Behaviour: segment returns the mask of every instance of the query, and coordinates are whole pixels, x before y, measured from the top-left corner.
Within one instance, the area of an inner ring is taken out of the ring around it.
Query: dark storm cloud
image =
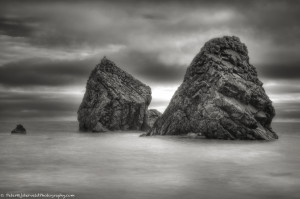
[[[248,9],[244,9],[243,11],[247,17],[246,19],[247,23],[245,24],[251,26],[254,30],[255,28],[258,36],[264,34],[269,37],[273,39],[275,43],[286,45],[293,45],[295,41],[299,41],[300,27],[299,19],[300,15],[299,9],[300,9],[300,1],[261,1],[255,3],[253,7],[254,10]]]
[[[0,120],[9,120],[13,118],[22,118],[23,121],[27,118],[46,119],[60,117],[73,117],[75,115],[81,99],[81,96],[75,95],[70,95],[62,93],[38,93],[10,92],[0,91],[0,108],[1,112],[0,116]]]
[[[184,65],[172,64],[168,64],[159,59],[159,52],[141,52],[143,51],[125,49],[115,54],[111,54],[112,60],[115,60],[116,64],[122,67],[127,72],[135,74],[139,79],[152,82],[180,82],[185,74],[186,66]]]
[[[113,43],[121,43],[123,40],[119,38],[119,32],[112,26],[108,26],[107,22],[108,22],[104,14],[98,13],[96,9],[82,4],[79,5],[68,2],[61,2],[33,1],[29,2],[19,1],[5,1],[0,3],[4,4],[3,8],[0,8],[2,17],[0,19],[0,24],[3,29],[0,34],[15,37],[17,36],[25,38],[29,44],[36,46],[40,46],[48,48],[62,48],[66,50],[70,47],[74,48],[86,45],[92,46],[93,44],[102,45]],[[108,20],[114,20],[112,17]]]
[[[39,92],[35,93],[25,92],[2,92],[4,91],[0,92],[1,100],[1,110],[4,110],[7,105],[6,103],[10,103],[12,107],[16,107],[14,108],[10,108],[10,110],[14,109],[15,110],[39,110],[52,111],[56,110],[67,111],[73,110],[75,106],[73,105],[71,101],[66,101],[68,100],[63,98],[66,96],[62,93],[45,93]],[[65,101],[65,104],[60,103],[58,102]],[[19,104],[21,104],[23,108],[20,108]]]
[[[41,86],[47,91],[64,86],[84,86],[91,70],[104,55],[116,62],[120,67],[148,84],[163,87],[169,84],[179,84],[182,80],[187,66],[206,41],[214,37],[225,35],[238,35],[248,47],[250,54],[250,61],[257,67],[260,78],[276,85],[269,87],[265,83],[268,94],[283,94],[287,95],[300,93],[300,88],[290,85],[296,85],[299,79],[300,47],[300,1],[259,1],[244,1],[236,0],[232,1],[212,0],[203,1],[195,0],[163,0],[159,1],[133,0],[100,1],[92,0],[82,1],[61,0],[0,0],[0,52],[1,64],[6,63],[0,66],[0,85],[4,89],[21,88],[28,89]],[[68,104],[69,96],[52,93],[51,95],[37,93],[25,94],[16,93],[8,92],[0,95],[1,112],[0,117],[7,115],[28,117],[68,115],[74,114],[75,109],[79,104],[79,100]],[[287,110],[291,110],[299,105],[294,102],[285,102],[280,104],[281,97],[275,103],[278,117],[286,117],[299,118],[296,112],[289,114]],[[164,98],[153,98],[153,106],[166,105],[171,92]],[[51,101],[50,98],[57,95],[61,98]],[[158,92],[158,97],[166,92]],[[89,56],[78,56],[85,53]]]
[[[3,14],[2,24],[7,24],[7,19],[10,19],[12,31],[7,30],[4,34],[11,36],[21,36],[27,38],[29,44],[47,47],[73,47],[85,45],[94,46],[113,44],[127,44],[130,38],[140,34],[152,36],[159,35],[178,35],[201,29],[208,29],[210,25],[194,19],[187,15],[190,11],[198,11],[190,7],[189,3],[184,4],[188,6],[181,7],[176,1],[172,2],[157,2],[121,1],[114,2],[104,1],[78,1],[75,3],[68,1],[54,1],[54,4],[47,1],[30,1],[31,3],[20,1],[11,1],[15,3],[7,1]],[[31,23],[34,18],[35,26]],[[7,15],[12,17],[4,17]],[[22,29],[26,29],[25,33]]]
[[[298,63],[287,63],[279,64],[277,63],[264,65],[262,66],[258,66],[257,68],[259,75],[260,75],[265,78],[272,79],[299,79],[300,77],[300,62]]]
[[[22,31],[16,31],[20,28],[31,18],[35,17],[39,26],[33,26],[27,31],[34,32],[29,39],[34,45],[57,46],[73,45],[77,44],[81,45],[88,44],[90,45],[97,44],[101,45],[111,43],[126,43],[128,38],[135,34],[170,34],[175,35],[187,33],[192,31],[207,30],[214,28],[220,28],[220,26],[229,27],[233,29],[255,29],[256,34],[262,34],[289,42],[293,39],[297,39],[296,35],[297,31],[299,14],[298,10],[299,2],[267,1],[231,1],[227,2],[221,1],[74,1],[41,1],[11,1],[3,1],[6,9],[2,9],[2,14],[12,14],[16,19],[14,20],[26,22],[18,27],[14,26],[15,31],[10,35],[22,35]],[[238,14],[228,22],[224,23],[219,23],[213,20],[216,11],[227,10],[231,10]],[[206,12],[211,15],[204,16],[200,14]],[[30,35],[23,34],[23,36],[30,36]],[[24,28],[29,28],[27,24]]]
[[[188,37],[190,33],[196,32],[205,34],[211,30],[217,30],[223,28],[228,28],[235,32],[240,33],[244,31],[248,31],[256,36],[258,41],[267,38],[277,43],[277,49],[299,40],[299,2],[295,1],[178,1],[2,1],[3,7],[1,10],[3,16],[13,15],[15,21],[23,23],[15,23],[9,27],[5,34],[13,36],[18,35],[26,37],[32,45],[40,45],[46,47],[60,47],[65,48],[86,45],[96,47],[111,44],[129,44],[136,37],[143,35],[148,36],[143,39],[165,39],[161,36],[169,36],[180,35]],[[233,14],[228,21],[221,20],[229,16],[225,14]],[[2,24],[6,24],[7,18],[3,17]],[[34,26],[30,25],[35,17],[34,23],[39,25]],[[26,30],[23,34],[22,28]]]
[[[6,64],[0,67],[0,85],[8,87],[19,87],[42,86],[54,86],[77,85],[84,85],[86,82],[90,73],[99,61],[99,57],[93,57],[83,60],[54,60],[43,58],[35,58],[17,61]],[[184,75],[186,69],[185,66],[175,65],[169,65],[159,60],[157,53],[150,53],[127,50],[124,50],[120,52],[108,54],[108,58],[115,62],[120,67],[127,72],[135,74],[137,78],[145,81],[174,82],[180,81]]]
[[[20,37],[20,36],[24,37],[28,37],[32,36],[33,33],[35,28],[35,24],[33,23],[31,18],[23,18],[7,17],[4,16],[0,17],[0,34],[2,35],[6,35],[14,37]]]
[[[0,67],[0,84],[4,86],[12,87],[13,86],[17,87],[40,86],[48,86],[71,85],[79,85],[85,83],[92,68],[96,65],[97,61],[93,59],[81,60],[74,60],[70,61],[62,60],[61,61],[48,59],[42,59],[32,58],[34,59],[21,60],[16,62],[12,62],[4,65]]]

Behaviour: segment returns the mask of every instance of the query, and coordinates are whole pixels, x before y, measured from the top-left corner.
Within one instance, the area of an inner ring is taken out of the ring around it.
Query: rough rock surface
[[[14,129],[10,132],[13,134],[26,134],[26,129],[22,126],[24,125],[18,124],[15,129]]]
[[[186,72],[183,82],[174,95],[169,105],[164,113],[156,122],[151,130],[147,135],[173,135],[186,134],[191,132],[196,133],[200,133],[207,138],[222,139],[233,139],[268,140],[277,139],[278,137],[271,127],[271,121],[275,114],[275,111],[270,100],[266,94],[262,86],[262,82],[258,79],[255,67],[249,63],[247,47],[236,37],[224,36],[226,37],[213,39],[207,42],[191,63]]]
[[[156,120],[163,114],[158,111],[159,110],[153,109],[149,109],[148,111],[147,109],[146,125],[144,130],[147,131],[149,131],[153,126],[156,121]]]
[[[111,130],[142,130],[146,124],[146,112],[151,100],[151,91],[150,87],[144,84],[116,66],[113,62],[104,57],[91,73],[86,86],[86,91],[78,111],[79,130],[84,131],[103,132]]]

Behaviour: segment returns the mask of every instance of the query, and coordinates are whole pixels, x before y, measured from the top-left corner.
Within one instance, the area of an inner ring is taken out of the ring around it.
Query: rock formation
[[[275,114],[275,111],[270,100],[266,94],[262,86],[262,82],[258,79],[255,67],[249,63],[247,47],[236,37],[226,36],[222,38],[216,38],[207,42],[191,63],[186,72],[183,82],[173,96],[169,105],[161,117],[156,122],[151,130],[147,135],[175,135],[193,133],[200,133],[207,138],[222,139],[233,139],[268,140],[277,139],[278,137],[271,127],[271,121]]]
[[[158,111],[159,110],[154,109],[150,109],[148,110],[147,111],[146,121],[145,125],[146,123],[144,130],[146,131],[150,130],[153,126],[155,122],[155,121],[163,114]]]
[[[18,124],[15,129],[14,128],[11,132],[11,134],[26,134],[26,129],[22,126],[24,125]]]
[[[78,111],[78,115],[79,127],[81,131],[105,132],[111,130],[142,130],[146,125],[146,112],[151,100],[151,91],[150,87],[144,84],[116,66],[113,62],[104,57],[101,61],[91,73],[86,86],[86,91]]]

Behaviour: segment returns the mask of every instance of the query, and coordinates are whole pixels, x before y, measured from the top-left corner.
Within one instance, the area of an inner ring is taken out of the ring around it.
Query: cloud
[[[147,82],[151,84],[158,83],[174,83],[182,81],[184,75],[186,70],[187,65],[172,64],[168,63],[164,63],[160,58],[159,52],[155,52],[149,51],[143,52],[142,50],[130,49],[125,49],[121,51],[110,55],[112,60],[115,61],[117,65],[121,67],[126,71],[132,74],[138,78]]]
[[[274,106],[276,111],[276,115],[274,119],[276,121],[285,121],[296,122],[300,122],[300,103],[298,102],[288,102],[290,103],[284,102],[286,103],[275,103]]]
[[[277,80],[284,79],[288,79],[292,80],[299,79],[300,77],[300,62],[298,63],[287,63],[289,62],[282,64],[275,63],[273,64],[269,64],[262,66],[258,66],[257,68],[259,75],[260,75],[265,78],[272,79],[279,79]]]
[[[262,64],[278,61],[277,57],[299,60],[297,53],[300,49],[299,27],[299,2],[279,1],[253,1],[249,2],[231,1],[227,2],[219,1],[112,1],[2,1],[0,24],[3,28],[2,32],[7,36],[14,37],[22,37],[30,45],[37,47],[41,50],[52,49],[59,49],[63,51],[72,51],[79,49],[97,49],[109,45],[123,45],[129,48],[146,48],[156,52],[163,53],[171,48],[178,48],[177,43],[184,45],[187,40],[193,38],[195,47],[190,47],[188,51],[179,56],[186,56],[186,53],[195,55],[195,48],[200,49],[206,40],[226,34],[236,34],[246,41],[250,51],[257,51],[251,59]],[[259,55],[263,57],[258,60]],[[179,55],[174,53],[174,57]]]
[[[22,92],[0,91],[0,110],[1,108],[0,119],[1,121],[8,120],[17,119],[21,119],[22,121],[35,118],[37,120],[49,119],[62,118],[71,118],[76,119],[76,112],[79,106],[82,96],[77,94],[52,93],[34,92]]]
[[[112,1],[104,0],[100,1],[92,0],[83,1],[33,0],[24,1],[20,0],[1,0],[0,5],[0,86],[7,92],[11,92],[17,88],[22,90],[39,89],[49,93],[62,87],[72,90],[73,87],[84,88],[88,75],[98,62],[101,57],[105,55],[123,69],[152,87],[154,91],[153,106],[163,110],[173,92],[164,90],[169,85],[175,87],[180,84],[184,75],[186,68],[208,39],[225,35],[237,35],[249,47],[250,61],[257,68],[260,77],[264,81],[267,92],[271,96],[297,94],[300,90],[296,85],[299,78],[300,50],[300,26],[299,22],[300,12],[300,1],[281,1],[277,0],[263,1],[233,1],[210,0],[205,1],[189,0],[185,1],[177,0],[148,1],[144,0]],[[29,98],[37,102],[41,98],[33,99],[34,95],[40,96],[40,94],[22,95],[14,95],[6,94],[12,97],[3,103],[14,110],[12,105],[17,100],[20,111],[15,114],[36,115],[46,113],[50,115],[56,114],[42,108],[47,106],[56,111],[56,106],[66,112],[61,114],[69,115],[72,111],[70,107],[66,111],[62,107],[70,96],[60,94],[62,106],[58,101],[52,102],[48,101],[42,104],[33,107],[28,102],[20,100]],[[289,101],[277,107],[279,115],[289,117],[283,112],[290,105],[296,103]],[[283,102],[283,98],[278,98],[275,104]],[[9,110],[2,106],[7,111],[0,114],[10,114]],[[0,100],[4,100],[3,94]]]
[[[73,60],[53,60],[49,58],[37,58],[25,59],[5,64],[0,67],[0,85],[7,87],[20,87],[43,86],[54,86],[77,85],[84,85],[86,82],[90,73],[99,61],[99,56],[92,56],[85,59]],[[159,54],[151,52],[140,52],[140,51],[124,49],[120,51],[108,53],[108,58],[112,59],[120,68],[149,83],[158,82],[162,83],[165,82],[180,82],[184,75],[185,74],[186,66],[182,65],[175,65],[164,63],[159,59]]]
[[[217,1],[142,1],[64,1],[32,1],[25,3],[21,1],[12,1],[16,3],[7,3],[10,1],[4,1],[6,6],[2,10],[2,20],[1,24],[7,24],[8,19],[12,22],[14,31],[9,34],[11,28],[7,28],[6,34],[12,36],[19,35],[27,38],[34,45],[38,45],[52,47],[64,47],[68,46],[73,47],[85,45],[94,46],[112,44],[128,44],[129,41],[139,35],[147,35],[151,38],[159,39],[163,36],[176,36],[190,34],[191,32],[204,33],[213,29],[220,30],[225,27],[229,28],[234,32],[251,29],[255,36],[264,37],[284,38],[284,40],[289,41],[296,39],[298,23],[297,24],[298,14],[297,2],[293,3],[278,1],[255,1],[249,2],[229,1],[229,2]],[[28,29],[22,36],[22,29]],[[294,31],[288,31],[291,27]],[[277,37],[279,33],[282,37]]]
[[[35,24],[31,22],[33,21],[32,18],[24,18],[6,17],[4,16],[0,18],[0,34],[2,35],[6,35],[14,37],[28,37],[32,36],[33,33],[35,28]]]
[[[265,90],[266,88],[267,93],[274,95],[290,95],[298,93],[300,93],[300,83],[299,79],[295,79],[291,80],[289,79],[265,79],[264,81],[263,79],[264,85]],[[293,98],[291,97],[290,97],[291,99]]]
[[[93,59],[79,60],[54,60],[42,58],[33,58],[9,63],[0,67],[0,85],[8,87],[19,87],[42,86],[47,86],[80,85],[85,83],[92,68],[96,65],[97,61]]]

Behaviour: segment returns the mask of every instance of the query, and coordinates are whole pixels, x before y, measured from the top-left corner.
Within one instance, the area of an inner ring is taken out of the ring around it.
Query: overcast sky
[[[113,61],[120,67],[152,87],[153,99],[150,107],[163,111],[177,88],[181,83],[187,67],[206,41],[212,38],[227,35],[236,35],[248,46],[250,61],[257,69],[267,93],[272,100],[277,113],[276,121],[300,121],[300,1],[212,1],[189,0],[125,1],[91,1],[19,0],[0,0],[0,121],[7,120],[21,121],[26,120],[76,120],[76,112],[81,101],[85,88],[86,81],[90,72],[104,55]]]

